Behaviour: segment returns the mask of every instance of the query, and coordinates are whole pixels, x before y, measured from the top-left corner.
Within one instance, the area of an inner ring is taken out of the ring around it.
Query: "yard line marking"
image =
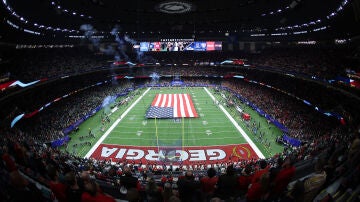
[[[101,137],[89,151],[85,156],[85,158],[89,158],[93,153],[96,149],[112,131],[119,123],[131,110],[146,94],[151,88],[148,88],[131,106],[114,122],[111,126]]]
[[[115,133],[126,134],[131,134],[135,133],[133,131],[127,132],[126,132],[122,130],[114,130],[111,132]],[[222,133],[235,133],[239,131],[233,130],[231,131],[219,131],[215,132],[215,134]],[[189,133],[192,135],[197,134],[203,134],[203,130],[200,131],[194,132]],[[166,135],[174,135],[178,134],[178,132],[166,132]],[[151,131],[147,132],[144,132],[145,135],[145,133],[148,134],[153,134],[153,132],[149,132]],[[204,127],[199,128],[202,129],[204,129]],[[207,127],[211,129],[213,128]],[[110,137],[108,138],[112,138],[114,137]],[[135,128],[138,129],[138,128],[139,127]],[[155,128],[150,128],[153,129]],[[160,135],[162,135],[161,133]],[[238,138],[237,136],[236,138]]]
[[[233,136],[231,137],[214,137],[198,138],[191,139],[194,140],[198,141],[201,140],[215,140],[230,139],[234,139],[239,137],[235,137]],[[139,140],[139,139],[148,141],[149,140],[154,140],[153,138],[131,137],[126,138],[118,137],[109,137],[109,139],[113,139],[128,140]],[[161,138],[164,140],[173,141],[175,140],[179,140],[179,138]],[[242,144],[248,144],[246,143],[239,143]],[[204,132],[201,132],[201,134],[204,134]],[[113,144],[116,145],[120,145],[118,144]],[[135,145],[133,146],[137,146],[139,145]],[[215,145],[211,145],[209,146],[213,146]],[[211,131],[207,131],[210,132],[211,134]],[[206,130],[205,133],[206,135]],[[143,132],[142,134],[144,134]]]
[[[238,124],[234,119],[226,110],[220,103],[219,106],[220,108],[228,118],[233,124],[236,128],[249,144],[253,149],[258,156],[259,158],[263,159],[266,157],[263,154],[250,138],[248,136],[245,132]],[[217,101],[215,97],[210,93],[206,87],[204,87],[204,89],[212,99],[213,101]]]

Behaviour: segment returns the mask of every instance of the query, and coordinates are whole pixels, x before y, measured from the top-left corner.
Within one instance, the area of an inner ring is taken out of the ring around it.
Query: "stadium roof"
[[[183,38],[190,37],[201,37],[208,36],[212,37],[237,36],[284,36],[313,35],[326,33],[327,36],[336,37],[352,36],[359,34],[360,8],[357,0],[335,0],[331,1],[315,0],[196,0],[189,1],[177,0],[132,0],[128,1],[114,0],[34,0],[30,1],[14,0],[1,0],[1,12],[3,16],[2,28],[7,28],[7,33],[3,33],[3,38],[12,38],[17,37],[13,33],[23,32],[27,35],[51,36],[57,38],[81,35],[84,31],[80,26],[87,25],[85,29],[91,28],[97,36],[110,36],[112,31],[127,34],[135,38],[158,37],[179,37]]]

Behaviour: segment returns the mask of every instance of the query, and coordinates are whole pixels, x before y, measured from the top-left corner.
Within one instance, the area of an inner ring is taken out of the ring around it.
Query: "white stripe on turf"
[[[235,127],[245,139],[249,144],[258,156],[259,158],[263,159],[266,157],[263,154],[254,143],[248,136],[245,132],[238,124],[234,119],[226,110],[220,103],[219,106],[220,108],[224,113],[233,124]],[[205,92],[206,91],[213,101],[216,101],[216,98],[210,93],[206,87],[204,87]]]
[[[131,110],[145,95],[151,88],[148,88],[131,106],[114,122],[111,126],[102,136],[94,145],[85,156],[85,158],[89,158],[96,149],[103,141],[112,131],[119,123]]]

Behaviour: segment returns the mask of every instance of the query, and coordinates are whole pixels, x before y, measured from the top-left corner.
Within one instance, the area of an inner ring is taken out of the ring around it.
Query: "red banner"
[[[218,146],[210,146],[178,147],[155,147],[129,146],[106,144],[101,144],[90,157],[99,160],[111,160],[115,162],[122,161],[129,161],[135,163],[143,163],[143,164],[160,162],[164,163],[183,164],[205,163],[208,164],[232,161],[248,160],[253,159],[258,159],[258,157],[249,144],[242,144]]]

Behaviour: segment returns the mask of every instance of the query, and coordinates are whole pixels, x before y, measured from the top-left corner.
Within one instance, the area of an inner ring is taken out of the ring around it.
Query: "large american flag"
[[[149,108],[146,113],[146,118],[171,118],[192,117],[198,117],[198,115],[194,106],[190,95],[188,94],[157,94],[154,99],[150,107]]]

